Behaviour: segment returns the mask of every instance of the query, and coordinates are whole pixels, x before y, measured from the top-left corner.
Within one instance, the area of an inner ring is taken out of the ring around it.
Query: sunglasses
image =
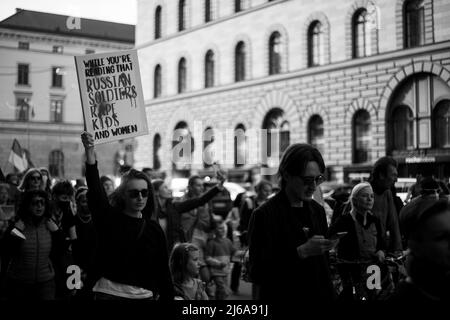
[[[317,185],[319,185],[324,182],[325,179],[323,175],[319,175],[315,177],[311,176],[302,176],[298,177],[305,183],[303,184],[311,185],[314,183]]]
[[[28,179],[35,181],[40,181],[42,178],[39,176],[32,176]]]
[[[149,190],[147,189],[138,190],[136,189],[131,189],[133,190],[128,190],[127,192],[130,198],[134,199],[139,197],[140,194],[143,198],[147,198],[149,194]]]
[[[39,206],[37,205],[43,206],[45,205],[45,201],[41,199],[37,200],[33,200],[31,203],[32,206]]]

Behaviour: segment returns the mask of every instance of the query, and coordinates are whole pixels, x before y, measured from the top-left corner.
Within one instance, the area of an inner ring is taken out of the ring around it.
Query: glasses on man
[[[325,179],[323,175],[319,175],[317,176],[300,176],[300,179],[305,183],[303,184],[311,185],[314,183],[316,184],[314,185],[319,185],[324,182]]]
[[[138,190],[136,189],[131,189],[133,190],[128,190],[127,192],[130,198],[134,199],[139,197],[140,194],[143,198],[147,198],[149,194],[149,190],[147,189]]]

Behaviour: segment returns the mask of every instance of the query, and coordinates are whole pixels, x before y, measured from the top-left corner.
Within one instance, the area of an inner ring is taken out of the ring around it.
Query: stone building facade
[[[136,29],[136,46],[138,50],[150,131],[148,136],[137,138],[136,167],[152,166],[171,175],[179,175],[197,172],[205,175],[212,170],[200,160],[188,166],[173,165],[171,159],[175,128],[182,128],[193,137],[194,154],[209,145],[201,142],[207,128],[216,138],[217,132],[261,129],[276,132],[282,150],[288,143],[305,142],[314,144],[321,150],[328,168],[329,178],[338,180],[367,175],[376,159],[387,154],[396,158],[400,164],[399,175],[407,177],[426,170],[441,178],[450,177],[450,2],[443,0],[381,0],[305,1],[289,0],[205,1],[188,0],[182,1],[138,0],[138,21]],[[260,154],[264,141],[236,143],[229,137],[226,142],[232,153],[245,148],[249,154]],[[235,176],[256,164],[237,165],[217,160]],[[272,163],[261,156],[258,164],[277,167]]]
[[[48,167],[54,177],[74,179],[83,176],[84,152],[80,138],[83,127],[82,111],[74,60],[74,56],[89,53],[98,53],[123,50],[133,48],[135,26],[80,18],[76,20],[68,16],[18,9],[15,14],[0,22],[0,54],[2,62],[0,68],[0,165],[5,173],[12,172],[13,166],[7,162],[14,138],[28,152],[32,163],[37,167]],[[132,155],[132,141],[98,146],[96,150],[99,160],[100,169],[103,174],[113,175],[119,161],[123,161],[126,154]]]

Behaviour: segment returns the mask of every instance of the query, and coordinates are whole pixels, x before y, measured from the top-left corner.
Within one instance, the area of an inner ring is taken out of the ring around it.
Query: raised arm
[[[94,223],[100,222],[107,214],[111,209],[108,199],[102,185],[100,181],[96,158],[94,150],[94,139],[92,135],[87,132],[83,132],[81,136],[82,141],[85,149],[86,157],[86,180],[88,188],[88,205],[92,215]]]
[[[206,192],[201,195],[200,197],[192,198],[180,201],[175,201],[174,200],[173,205],[175,209],[178,213],[183,213],[194,209],[203,205],[208,202],[213,198],[221,191],[219,187],[215,186]]]
[[[183,213],[194,209],[203,205],[211,200],[215,196],[224,189],[223,185],[226,179],[225,175],[218,170],[215,175],[219,182],[217,185],[201,195],[200,197],[193,198],[181,201],[177,201],[173,202],[173,206],[178,213]]]

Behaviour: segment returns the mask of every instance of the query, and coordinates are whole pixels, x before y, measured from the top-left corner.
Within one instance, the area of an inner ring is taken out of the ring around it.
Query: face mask
[[[57,204],[59,208],[63,211],[68,211],[70,208],[70,202],[68,201],[58,201]]]

